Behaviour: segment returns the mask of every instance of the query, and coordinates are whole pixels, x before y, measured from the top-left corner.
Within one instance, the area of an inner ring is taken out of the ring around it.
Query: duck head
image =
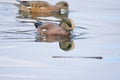
[[[69,8],[69,6],[67,2],[63,1],[56,3],[55,8],[56,6],[59,10],[61,14],[67,13]]]
[[[63,28],[64,30],[68,31],[72,31],[73,30],[75,26],[74,21],[68,18],[66,18],[61,21],[59,26]]]

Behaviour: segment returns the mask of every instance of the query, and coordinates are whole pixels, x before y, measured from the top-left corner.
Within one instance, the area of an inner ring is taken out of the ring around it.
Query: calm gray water
[[[120,0],[79,0],[81,1],[65,0],[69,2],[70,8],[69,18],[70,18],[74,21],[76,26],[85,28],[86,29],[76,28],[75,27],[75,32],[79,33],[83,33],[83,35],[77,37],[77,39],[73,39],[73,42],[75,46],[75,48],[69,51],[65,51],[60,48],[59,46],[59,42],[36,42],[36,30],[34,27],[33,23],[21,23],[19,18],[18,9],[15,5],[11,4],[6,4],[7,1],[9,3],[16,3],[16,1],[14,0],[0,0],[0,2],[5,2],[5,3],[0,3],[0,80],[119,80],[120,78]],[[54,4],[61,0],[47,0],[52,4]],[[102,57],[102,59],[97,59],[94,57]]]

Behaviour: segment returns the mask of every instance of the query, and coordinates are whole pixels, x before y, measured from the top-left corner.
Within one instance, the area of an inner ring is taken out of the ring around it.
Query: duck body
[[[66,37],[70,35],[70,32],[63,29],[58,25],[60,24],[54,23],[45,23],[37,27],[37,33],[41,36],[59,36]]]
[[[38,34],[42,35],[43,36],[59,36],[66,37],[70,37],[70,35],[73,35],[71,33],[73,30],[75,26],[74,22],[72,22],[74,21],[68,18],[61,20],[59,24],[51,22],[52,23],[43,23],[40,21],[35,22],[34,24],[37,29]]]
[[[19,11],[27,11],[31,13],[51,13],[49,14],[58,13],[64,13],[68,12],[68,3],[64,1],[59,2],[55,5],[52,5],[45,1],[25,1],[19,0],[20,4],[18,5],[19,9]]]

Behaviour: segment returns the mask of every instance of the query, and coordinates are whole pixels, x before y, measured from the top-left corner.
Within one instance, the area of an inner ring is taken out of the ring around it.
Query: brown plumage
[[[67,18],[68,19],[64,19],[59,23],[61,24],[53,23],[45,23],[39,22],[35,23],[35,25],[37,29],[38,34],[42,36],[60,36],[67,37],[71,35],[71,33],[70,33],[74,28],[75,26],[73,21],[72,20]]]
[[[45,12],[50,13],[61,13],[61,11],[66,13],[68,11],[68,7],[69,7],[68,3],[64,1],[59,2],[55,5],[52,5],[45,1],[19,1],[20,3],[20,5],[18,5],[20,11],[24,11],[35,12],[40,12],[47,13]]]

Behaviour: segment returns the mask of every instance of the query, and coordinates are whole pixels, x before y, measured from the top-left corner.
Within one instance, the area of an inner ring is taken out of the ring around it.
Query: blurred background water
[[[0,80],[57,80],[67,80],[65,79],[74,80],[97,80],[119,80],[120,78],[120,23],[120,1],[118,0],[79,0],[81,1],[66,0],[69,4],[70,5],[70,9],[69,18],[70,18],[74,21],[76,26],[79,27],[85,28],[86,29],[76,28],[75,27],[75,31],[79,34],[80,33],[86,33],[77,37],[80,39],[73,39],[74,44],[75,48],[69,51],[65,51],[60,48],[59,46],[59,42],[36,42],[36,30],[34,27],[33,23],[23,23],[19,22],[21,21],[18,17],[19,15],[18,8],[14,5],[11,3],[18,3],[14,0],[0,0]],[[61,0],[45,0],[47,1],[51,4],[55,4]],[[85,57],[102,57],[102,59],[90,58],[82,58]],[[58,57],[60,58],[55,58]]]

